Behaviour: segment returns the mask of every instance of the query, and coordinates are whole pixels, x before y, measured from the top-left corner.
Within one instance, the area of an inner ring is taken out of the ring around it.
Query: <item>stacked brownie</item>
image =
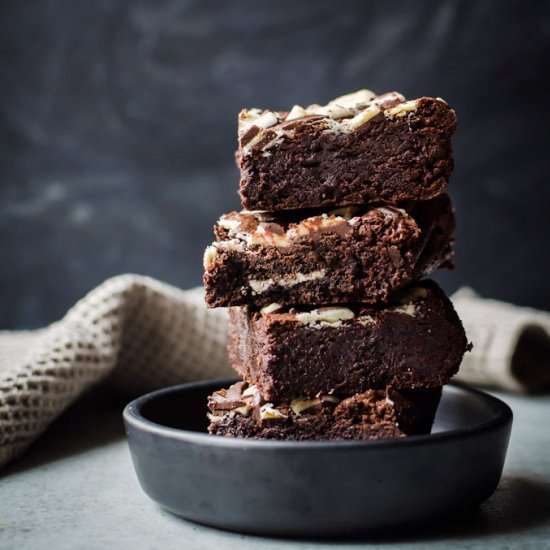
[[[410,102],[397,92],[377,96],[366,89],[334,100],[324,106],[293,107],[288,113],[254,109],[240,112],[237,160],[241,172],[240,193],[244,210],[223,215],[214,228],[216,240],[204,253],[206,300],[209,307],[229,307],[229,353],[233,367],[244,380],[209,397],[209,432],[218,435],[291,440],[378,439],[430,432],[442,388],[456,372],[468,346],[462,325],[445,293],[432,281],[420,279],[439,268],[451,268],[454,212],[445,190],[453,165],[450,139],[457,125],[454,111],[440,98],[422,98]]]

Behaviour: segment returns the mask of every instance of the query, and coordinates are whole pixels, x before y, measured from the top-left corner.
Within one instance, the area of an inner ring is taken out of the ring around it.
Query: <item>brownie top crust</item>
[[[379,390],[368,390],[357,394],[340,396],[319,394],[312,398],[295,398],[279,402],[268,402],[263,399],[257,387],[241,380],[227,389],[221,389],[209,397],[208,401],[210,425],[208,431],[213,434],[231,437],[250,437],[262,439],[313,440],[352,439],[380,439],[390,437],[400,437],[417,433],[429,433],[441,393],[441,388],[414,390],[397,390],[391,387]]]
[[[258,151],[268,156],[271,148],[288,138],[293,138],[296,126],[306,120],[319,125],[321,130],[336,134],[344,134],[356,131],[369,121],[377,117],[392,119],[405,116],[410,113],[416,111],[423,101],[438,101],[447,106],[447,102],[440,98],[422,98],[407,100],[402,94],[395,91],[378,95],[369,90],[364,89],[334,99],[323,106],[315,104],[304,108],[298,105],[293,106],[290,111],[280,111],[264,110],[255,108],[242,110],[238,117],[238,130],[240,155],[245,156]],[[455,120],[452,132],[456,123],[456,116]]]
[[[220,390],[209,397],[208,406],[211,412],[209,419],[214,422],[216,416],[222,416],[230,412],[234,412],[244,415],[253,414],[257,421],[274,420],[287,418],[292,412],[297,415],[307,410],[314,410],[323,405],[335,408],[344,398],[331,395],[319,395],[314,398],[307,398],[297,397],[289,401],[275,404],[270,403],[265,400],[256,386],[243,381],[233,384],[230,388]]]
[[[376,305],[358,303],[331,305],[326,305],[315,307],[302,306],[290,307],[274,303],[270,304],[259,309],[257,313],[263,316],[267,316],[271,322],[284,323],[292,323],[309,326],[313,328],[330,327],[334,328],[351,323],[370,324],[374,323],[379,315],[389,313],[398,313],[412,317],[416,315],[420,305],[432,300],[441,295],[442,291],[431,280],[425,280],[400,291],[393,296],[388,304]],[[249,309],[254,312],[254,307]]]
[[[206,249],[204,257],[204,266],[206,270],[215,256],[219,247],[241,250],[254,245],[273,246],[284,249],[306,239],[315,241],[327,233],[333,233],[343,238],[351,234],[356,226],[361,224],[386,225],[391,224],[394,229],[391,236],[392,243],[398,243],[401,239],[406,242],[418,236],[419,230],[416,224],[404,209],[389,205],[380,204],[369,206],[351,206],[325,211],[314,209],[298,210],[274,213],[263,211],[250,211],[232,212],[221,217],[214,228],[217,241]]]

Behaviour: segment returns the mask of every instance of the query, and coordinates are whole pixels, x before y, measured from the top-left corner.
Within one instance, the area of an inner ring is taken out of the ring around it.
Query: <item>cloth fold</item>
[[[183,382],[232,375],[226,353],[226,310],[206,310],[201,289],[182,291],[147,277],[132,275],[123,275],[108,280],[76,304],[62,320],[38,331],[0,333],[0,466],[18,455],[60,414],[86,390],[108,377],[110,385],[129,394],[139,393]]]
[[[451,297],[454,306],[464,325],[468,338],[474,345],[472,351],[466,354],[455,379],[464,382],[512,392],[537,392],[550,388],[550,313],[525,307],[521,307],[495,300],[482,298],[468,287],[463,287]]]
[[[77,303],[62,320],[42,330],[23,332],[0,332],[0,466],[19,455],[53,420],[90,387],[103,381],[113,387],[130,395],[188,381],[232,376],[226,352],[226,309],[210,309],[205,308],[202,288],[184,291],[144,276],[122,275],[108,280]],[[463,291],[454,297],[455,306],[463,320],[469,337],[474,343],[474,351],[466,356],[458,380],[513,391],[531,389],[533,379],[549,381],[550,361],[539,361],[542,375],[533,377],[533,359],[528,352],[534,343],[542,350],[546,342],[550,354],[550,314],[483,299],[471,291]]]

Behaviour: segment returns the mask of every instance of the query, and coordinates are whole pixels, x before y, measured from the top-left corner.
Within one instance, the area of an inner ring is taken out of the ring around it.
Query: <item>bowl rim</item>
[[[371,448],[392,448],[407,445],[419,445],[444,442],[482,434],[513,424],[513,413],[510,407],[502,400],[479,389],[455,382],[450,383],[445,386],[471,395],[483,401],[491,407],[494,413],[491,418],[476,424],[472,424],[466,427],[428,434],[381,440],[294,441],[274,440],[263,440],[214,436],[207,433],[170,427],[150,420],[141,414],[142,408],[148,403],[171,393],[175,393],[185,390],[190,391],[212,386],[223,387],[239,380],[238,378],[224,378],[174,385],[144,394],[127,404],[122,414],[128,434],[128,426],[144,432],[199,445],[246,449],[290,449],[311,450],[345,448],[349,450]]]

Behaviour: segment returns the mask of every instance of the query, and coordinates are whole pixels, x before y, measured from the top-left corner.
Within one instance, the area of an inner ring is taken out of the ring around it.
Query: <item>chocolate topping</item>
[[[213,411],[229,411],[242,406],[245,404],[243,400],[239,398],[235,399],[235,398],[232,399],[227,397],[227,390],[221,390],[209,397],[208,406]]]
[[[390,218],[398,220],[396,232],[403,230],[399,220],[408,215],[404,211],[387,204],[368,205],[347,207],[354,210],[354,217],[348,220],[342,217],[338,211],[326,213],[319,209],[296,210],[276,213],[270,212],[254,212],[244,211],[230,213],[222,217],[215,231],[219,241],[253,234],[259,230],[264,233],[271,233],[283,236],[286,232],[288,237],[297,238],[306,234],[317,240],[325,233],[335,233],[343,239],[352,232],[352,225],[359,225],[361,221],[370,222],[380,217],[380,223],[389,223]],[[224,220],[232,220],[236,225],[235,229],[224,229]]]
[[[245,382],[241,381],[234,384],[225,392],[225,398],[228,400],[238,401],[242,402],[242,394],[247,385]]]
[[[262,306],[274,303],[287,305],[304,304],[364,303],[387,302],[395,292],[440,267],[448,267],[452,256],[453,212],[448,195],[443,195],[434,199],[403,205],[407,210],[383,204],[332,209],[327,213],[311,210],[278,213],[241,211],[223,216],[215,227],[216,241],[209,250],[204,279],[207,303],[212,307],[248,304]]]
[[[275,130],[279,129],[282,130],[289,130],[294,128],[304,121],[312,121],[321,120],[327,118],[322,115],[308,115],[303,117],[295,119],[288,121],[284,121],[273,127],[270,129]]]
[[[252,437],[261,439],[314,440],[349,439],[377,439],[429,432],[441,392],[440,388],[424,390],[396,390],[391,387],[379,390],[369,390],[340,399],[333,396],[322,396],[311,399],[294,398],[290,405],[286,403],[265,403],[252,411],[248,408],[240,408],[220,414],[219,410],[209,416],[211,423],[208,429],[211,434],[233,437]]]
[[[254,125],[252,125],[240,136],[239,140],[240,146],[243,147],[247,145],[260,131],[260,128]]]
[[[390,93],[338,109],[333,105],[331,109],[315,108],[321,114],[302,116],[274,125],[262,131],[266,140],[255,137],[253,146],[240,147],[236,157],[241,174],[240,191],[243,207],[250,210],[289,210],[306,207],[331,207],[365,203],[375,200],[383,200],[394,203],[406,200],[426,200],[440,195],[444,190],[453,167],[451,144],[450,139],[456,127],[456,115],[445,102],[437,98],[421,98],[411,101],[404,101],[402,95]],[[349,118],[350,106],[355,115]]]
[[[280,402],[275,406],[263,399],[259,390],[254,386],[249,386],[246,382],[242,381],[234,384],[227,389],[222,389],[210,396],[208,400],[208,406],[214,416],[223,416],[227,414],[240,414],[245,416],[252,415],[258,424],[265,422],[280,421],[291,414],[292,408],[290,402]],[[325,398],[320,396],[315,400],[303,400],[309,401],[308,406],[302,408],[300,414],[309,414],[317,412],[321,406],[333,410],[341,400],[332,396]],[[266,410],[275,414],[265,415]],[[302,400],[299,397],[292,402]]]
[[[268,232],[280,235],[282,235],[285,233],[285,229],[282,225],[272,222],[260,222],[257,227],[265,232]]]

